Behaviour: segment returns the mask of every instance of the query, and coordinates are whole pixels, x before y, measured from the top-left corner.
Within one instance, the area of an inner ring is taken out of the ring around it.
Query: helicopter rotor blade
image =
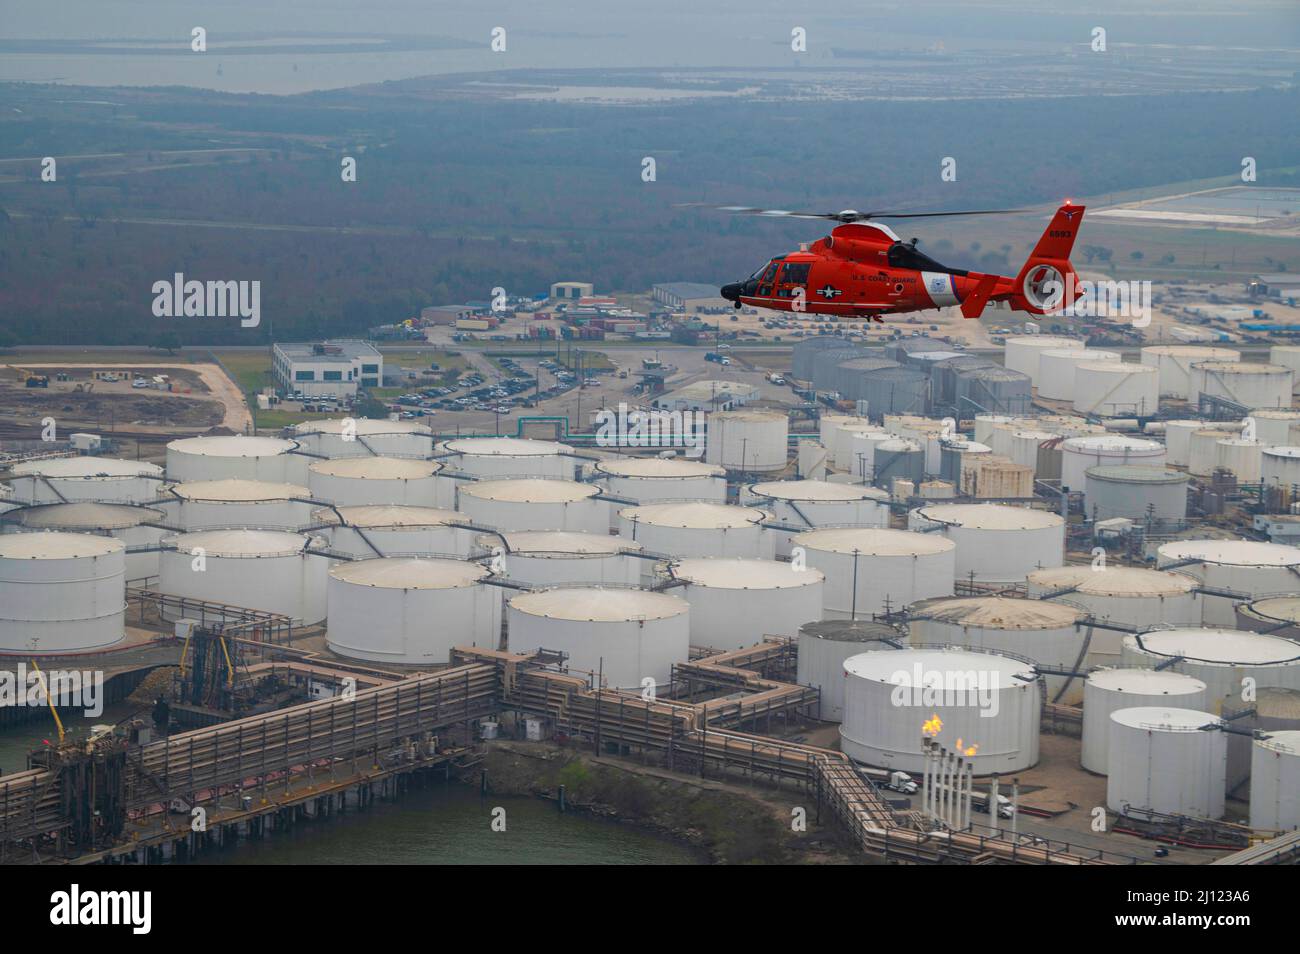
[[[826,213],[741,206],[709,206],[705,203],[690,203],[685,207],[707,207],[734,214],[777,218],[821,219],[846,224],[884,218],[896,219],[926,217],[942,217],[1023,213],[1033,210],[1021,209],[997,209],[938,212],[891,212],[883,211],[865,212],[849,209],[831,213]]]

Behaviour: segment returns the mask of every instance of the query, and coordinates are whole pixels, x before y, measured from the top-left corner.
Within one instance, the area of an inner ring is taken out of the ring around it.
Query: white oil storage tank
[[[669,567],[669,576],[677,585],[671,591],[691,604],[691,645],[723,650],[744,648],[760,642],[768,635],[794,637],[804,623],[819,619],[822,613],[824,574],[816,568],[778,561],[724,558],[678,560]]]
[[[1078,339],[1059,336],[1033,334],[1006,338],[1004,364],[1006,368],[1027,374],[1036,387],[1039,381],[1041,353],[1048,350],[1078,350],[1084,348],[1084,342]],[[977,440],[983,440],[977,432],[975,436]]]
[[[325,584],[327,559],[308,553],[308,547],[324,542],[303,534],[261,529],[201,530],[162,538],[158,589],[166,595],[280,614],[306,626],[320,622],[325,616]],[[199,609],[170,606],[163,609],[164,618],[199,616]]]
[[[299,445],[294,441],[271,437],[245,435],[207,436],[178,439],[166,444],[166,469],[169,480],[177,482],[225,479],[231,478],[286,483],[303,483],[308,457],[293,453]]]
[[[1184,473],[1163,467],[1131,465],[1103,465],[1088,468],[1085,473],[1085,491],[1088,517],[1099,521],[1119,517],[1131,519],[1144,524],[1149,521],[1157,523],[1182,523],[1186,519],[1189,476]]]
[[[820,690],[818,706],[811,715],[823,721],[841,723],[843,714],[845,675],[844,664],[847,659],[865,652],[904,648],[908,639],[907,633],[899,627],[881,622],[868,620],[818,620],[806,623],[800,627],[798,636],[797,679],[798,684]]]
[[[670,594],[623,588],[558,588],[517,595],[507,602],[507,625],[511,652],[530,653],[542,649],[566,653],[568,670],[592,674],[610,688],[640,689],[651,686],[668,686],[673,665],[688,661],[690,641],[690,608],[688,602]]]
[[[458,508],[476,525],[501,530],[560,530],[591,533],[608,533],[611,520],[609,502],[600,497],[600,488],[591,484],[565,480],[533,478],[462,482],[458,488]]]
[[[1246,419],[1254,429],[1254,438],[1264,445],[1269,446],[1288,445],[1291,441],[1292,428],[1300,424],[1300,410],[1289,408],[1260,408],[1252,410]]]
[[[731,471],[752,472],[778,471],[786,467],[789,419],[786,414],[760,410],[743,409],[717,412],[708,415],[705,461]]]
[[[1048,349],[1041,352],[1039,356],[1040,371],[1037,382],[1038,396],[1044,399],[1073,402],[1075,395],[1075,371],[1078,365],[1091,362],[1121,362],[1121,356],[1118,352],[1093,349]]]
[[[603,533],[590,533],[559,531],[520,531],[482,535],[479,539],[479,551],[497,557],[490,563],[504,578],[536,588],[560,586],[634,586],[641,580],[645,561],[639,555],[642,548],[636,543]]]
[[[861,618],[897,610],[924,598],[953,595],[955,579],[955,544],[939,535],[884,528],[824,528],[799,534],[791,539],[794,556],[821,571],[826,575],[823,619]]]
[[[162,484],[163,469],[152,463],[91,456],[29,461],[15,464],[12,469],[13,500],[18,503],[33,504],[76,502],[92,502],[134,504],[149,503],[159,496]]]
[[[1296,592],[1300,581],[1300,549],[1288,545],[1244,540],[1203,539],[1170,541],[1157,549],[1157,565],[1161,568],[1169,567],[1199,580],[1207,589],[1220,593],[1241,594],[1241,599],[1228,596],[1206,595],[1203,608],[1203,621],[1208,625],[1232,626],[1235,621],[1233,607],[1235,603],[1264,596]]]
[[[1187,466],[1188,472],[1194,476],[1205,477],[1211,476],[1219,465],[1220,457],[1219,445],[1221,441],[1239,437],[1240,431],[1221,425],[1194,430],[1187,441],[1189,449]]]
[[[83,652],[107,647],[122,640],[124,633],[125,589],[125,546],[121,541],[100,535],[47,531],[0,535],[0,654],[36,656]]]
[[[356,560],[398,556],[431,556],[465,558],[474,550],[479,531],[471,528],[465,515],[455,511],[440,508],[396,505],[357,505],[340,507],[323,507],[313,512],[313,521],[327,541],[331,551]]]
[[[789,556],[790,538],[795,532],[829,526],[853,526],[886,527],[890,519],[889,496],[884,490],[859,484],[837,483],[815,480],[788,480],[753,484],[742,490],[741,503],[759,507],[771,513],[773,524],[795,529],[778,529],[775,525],[772,531],[777,537],[776,556]]]
[[[725,503],[727,492],[725,472],[721,467],[699,461],[656,457],[616,457],[597,462],[593,469],[596,482],[611,496],[638,504],[690,500]]]
[[[1163,466],[1165,462],[1165,449],[1163,445],[1154,441],[1115,434],[1099,434],[1071,437],[1061,442],[1061,484],[1071,490],[1083,492],[1086,485],[1086,472],[1088,468],[1102,465],[1129,464],[1145,466]]]
[[[444,465],[440,462],[400,458],[364,457],[313,461],[308,468],[308,484],[313,498],[339,506],[378,504],[450,508],[453,503],[454,486],[451,480],[440,475]]]
[[[933,530],[932,535],[945,537],[956,545],[955,568],[956,578],[981,582],[1021,582],[1035,569],[1060,566],[1064,559],[1064,519],[1057,514],[1042,510],[998,504],[937,504],[918,508],[909,514],[908,523],[911,530]]]
[[[44,505],[17,509],[10,514],[0,528],[6,531],[56,531],[66,533],[89,533],[118,539],[125,547],[125,578],[129,581],[141,581],[158,575],[159,556],[156,547],[167,531],[166,516],[162,510],[139,506],[82,502]]]
[[[1201,680],[1183,673],[1137,668],[1111,668],[1099,668],[1090,673],[1084,685],[1081,764],[1084,769],[1099,775],[1107,774],[1111,714],[1119,710],[1140,707],[1173,707],[1200,710],[1207,707],[1207,687]]]
[[[1251,688],[1272,687],[1300,689],[1300,643],[1271,635],[1227,629],[1201,628],[1173,628],[1123,637],[1121,665],[1168,668],[1195,676],[1207,684],[1207,708],[1217,712],[1224,702],[1240,700],[1247,685],[1243,680],[1252,679]]]
[[[473,437],[448,440],[439,446],[439,452],[450,469],[462,474],[485,479],[499,479],[521,477],[572,479],[575,475],[574,449],[567,445],[552,441],[506,437]]]
[[[1290,831],[1300,827],[1300,731],[1271,732],[1267,737],[1254,740],[1251,753],[1250,827],[1259,830]]]
[[[305,453],[328,458],[371,456],[419,458],[427,459],[432,456],[435,447],[432,431],[427,425],[413,421],[398,421],[363,418],[343,418],[301,422],[294,426],[294,438]]]
[[[1161,706],[1146,706],[1116,710],[1110,717],[1107,765],[1107,808],[1120,815],[1148,812],[1216,820],[1224,814],[1226,766],[1226,735],[1221,721],[1210,712]]]
[[[1190,463],[1190,444],[1193,433],[1207,428],[1207,422],[1196,419],[1184,419],[1164,421],[1164,430],[1166,445],[1166,464],[1187,467]]]
[[[1096,569],[1090,565],[1074,565],[1035,571],[1027,576],[1027,596],[1034,600],[1058,600],[1081,606],[1103,623],[1139,632],[1159,625],[1198,626],[1203,615],[1198,580],[1181,573],[1105,564]],[[1088,665],[1115,664],[1120,657],[1122,633],[1100,628],[1091,633],[1086,661]]]
[[[209,481],[190,481],[168,487],[167,493],[176,500],[166,508],[175,515],[175,523],[184,530],[249,527],[296,530],[309,524],[315,504],[307,487],[296,484],[229,478]]]
[[[1216,469],[1224,470],[1234,475],[1239,483],[1258,483],[1261,478],[1262,454],[1264,447],[1260,442],[1240,437],[1221,438],[1216,443]]]
[[[1191,393],[1192,365],[1208,361],[1235,362],[1240,360],[1240,353],[1234,349],[1191,345],[1154,345],[1141,348],[1141,363],[1156,369],[1158,374],[1160,395],[1180,400],[1187,400]]]
[[[862,653],[845,661],[844,712],[840,732],[840,749],[852,759],[870,765],[913,773],[923,772],[923,737],[967,758],[977,776],[1025,770],[1038,761],[1041,700],[1037,677],[1031,664],[1006,656],[963,649],[905,649]]]
[[[1083,630],[1080,624],[1087,614],[1083,609],[1063,604],[997,596],[926,599],[908,608],[908,625],[912,645],[939,644],[1003,653],[1055,669],[1073,669],[1083,642]],[[1083,694],[1082,678],[1053,674],[1045,676],[1048,701],[1074,703]]]
[[[1159,407],[1158,371],[1145,365],[1113,361],[1082,362],[1074,368],[1073,407],[1077,412],[1104,417],[1125,417],[1154,415]]]
[[[771,516],[760,508],[693,502],[640,505],[619,510],[619,537],[640,544],[646,551],[671,557],[728,557],[771,558],[774,554],[774,534],[762,526]]]
[[[1271,487],[1291,488],[1300,485],[1300,447],[1290,446],[1273,446],[1264,448],[1261,455],[1261,479],[1266,486]]]
[[[329,568],[327,644],[332,651],[343,656],[389,664],[416,665],[445,665],[454,646],[474,646],[495,649],[500,643],[502,589],[486,583],[492,572],[476,563],[442,559],[410,558],[385,558],[342,563]]]
[[[1293,373],[1290,368],[1267,364],[1226,361],[1207,361],[1195,363],[1192,367],[1189,401],[1196,405],[1202,396],[1222,398],[1248,408],[1290,408],[1292,401]]]

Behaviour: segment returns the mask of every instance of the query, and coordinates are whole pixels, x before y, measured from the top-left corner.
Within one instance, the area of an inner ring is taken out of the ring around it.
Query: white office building
[[[355,398],[358,388],[376,388],[382,386],[383,372],[383,355],[367,341],[346,339],[314,342],[276,343],[273,347],[273,367],[277,386],[287,394],[298,392],[309,398],[328,397],[338,399]]]

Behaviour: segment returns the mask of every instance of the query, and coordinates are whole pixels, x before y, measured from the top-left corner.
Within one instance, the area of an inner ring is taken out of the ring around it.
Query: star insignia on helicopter
[[[821,296],[828,299],[833,299],[843,293],[841,290],[836,288],[828,284],[820,289],[816,292]]]

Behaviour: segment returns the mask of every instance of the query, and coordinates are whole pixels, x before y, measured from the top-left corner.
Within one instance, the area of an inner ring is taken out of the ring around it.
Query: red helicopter
[[[836,213],[813,213],[738,207],[721,207],[723,211],[764,216],[825,219],[842,223],[828,236],[768,262],[746,280],[723,285],[720,294],[739,308],[745,305],[808,314],[880,319],[882,314],[905,313],[957,305],[965,318],[979,318],[988,302],[1009,302],[1011,308],[1040,315],[1055,312],[1072,304],[1079,297],[1077,276],[1068,258],[1086,207],[1066,201],[1057,211],[1017,276],[1011,277],[945,267],[916,248],[917,238],[905,243],[888,226],[868,220],[1013,213],[1026,210],[988,210],[957,212],[886,213],[847,210]]]

